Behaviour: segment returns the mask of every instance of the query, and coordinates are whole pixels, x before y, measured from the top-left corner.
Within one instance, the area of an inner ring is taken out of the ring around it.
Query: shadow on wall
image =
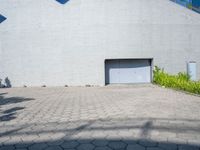
[[[7,18],[0,14],[0,23],[1,23],[7,19]]]
[[[17,97],[5,97],[6,94],[9,94],[7,93],[0,93],[0,122],[5,121],[9,121],[15,119],[17,115],[17,111],[19,111],[25,109],[25,107],[22,107],[16,106],[14,104],[28,101],[33,100],[34,100],[33,98],[29,98]],[[15,107],[9,108],[6,106],[6,109],[4,109],[4,105],[9,105],[9,104],[13,104],[14,106]]]
[[[88,150],[113,150],[117,149],[124,150],[200,150],[200,141],[190,143],[181,141],[181,138],[185,139],[190,138],[199,139],[194,136],[199,135],[200,130],[198,126],[195,127],[191,124],[195,123],[199,124],[200,121],[196,120],[184,120],[158,119],[146,119],[141,118],[133,119],[129,118],[129,119],[120,119],[112,120],[114,119],[102,120],[85,120],[62,122],[51,122],[43,123],[39,122],[32,124],[28,123],[14,126],[5,126],[6,130],[0,133],[0,138],[8,137],[8,136],[13,138],[14,142],[10,141],[4,143],[5,148],[7,146],[12,147],[16,146],[17,147],[29,149],[56,149],[60,150],[65,149]],[[20,142],[17,142],[14,137],[24,139]],[[180,137],[174,137],[175,134],[180,135]],[[151,134],[155,132],[155,135]],[[181,124],[184,122],[185,124]]]
[[[68,2],[70,0],[55,0],[61,4],[64,4]]]
[[[11,88],[12,86],[10,79],[7,77],[4,79],[4,85],[2,82],[3,80],[1,78],[0,81],[0,88]]]

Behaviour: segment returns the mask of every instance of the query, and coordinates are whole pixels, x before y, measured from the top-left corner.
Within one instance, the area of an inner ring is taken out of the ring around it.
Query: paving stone
[[[94,140],[92,143],[97,146],[106,146],[108,143],[108,141],[106,140]]]
[[[11,140],[10,139],[10,137],[8,136],[4,136],[0,138],[0,146],[2,146],[4,142]],[[5,128],[0,130],[2,131],[1,132],[5,131],[7,129]],[[1,127],[2,129],[2,126]]]
[[[83,144],[88,144],[92,142],[94,140],[92,139],[87,139],[83,140],[80,139],[76,140],[78,143]]]
[[[16,146],[14,147],[19,148],[26,148],[31,146],[33,144],[20,143],[14,145]]]
[[[158,147],[160,147],[166,150],[177,150],[177,145],[176,144],[166,143],[160,143],[159,142]]]
[[[145,150],[145,147],[144,147],[140,145],[136,144],[134,145],[128,145],[126,150]]]
[[[156,147],[152,147],[148,148],[148,146],[146,150],[164,150],[162,148]]]
[[[84,149],[91,148],[108,146],[108,141],[113,142],[119,141],[126,144],[125,148],[136,148],[140,149],[154,147],[162,148],[166,150],[176,150],[179,148],[169,143],[178,143],[183,145],[178,149],[197,149],[186,145],[196,145],[200,146],[200,123],[199,119],[200,109],[200,97],[194,96],[171,90],[162,88],[152,85],[131,85],[129,86],[116,86],[98,87],[84,88],[80,87],[58,88],[22,88],[0,89],[0,93],[8,93],[1,96],[1,101],[9,102],[9,105],[1,105],[1,110],[4,111],[17,107],[25,108],[19,113],[16,109],[15,119],[4,122],[0,122],[0,149],[7,149],[13,144],[15,148],[28,148],[28,150],[38,150],[53,146],[60,146],[64,140],[75,141],[79,143],[76,148],[84,144],[90,144]],[[139,143],[138,139],[144,139],[150,137],[153,142],[149,142],[143,141]],[[10,96],[14,102],[16,98],[17,104],[10,101]],[[153,124],[146,124],[151,121]],[[162,144],[156,145],[157,142]],[[28,145],[23,143],[31,143]],[[28,100],[32,98],[35,100]],[[119,146],[114,146],[118,148]]]
[[[102,146],[104,147],[96,147],[95,150],[112,150],[112,149],[106,146]]]
[[[152,141],[146,140],[142,140],[138,142],[140,143],[139,144],[146,147],[154,147],[158,144],[157,143]]]
[[[74,148],[78,146],[80,144],[78,142],[74,141],[65,141],[61,146],[61,147],[66,148]]]
[[[199,143],[200,139],[200,138],[195,139],[197,140],[188,140],[188,145],[195,145],[199,147],[200,147],[200,141]]]
[[[187,141],[189,140],[185,139],[175,137],[173,138],[168,138],[168,142],[171,143],[169,142],[173,143],[177,143],[186,144],[189,142]]]
[[[80,150],[92,150],[96,147],[92,144],[82,144],[78,146],[77,149]]]
[[[123,140],[124,143],[130,144],[134,145],[132,144],[137,144],[137,141],[135,140]]]
[[[58,146],[51,146],[44,149],[45,150],[62,150],[62,148]]]
[[[187,145],[180,145],[182,146],[178,146],[178,150],[199,150],[199,147]]]
[[[39,143],[31,145],[28,149],[31,150],[42,150],[47,147],[48,147],[48,145],[44,143]]]
[[[2,146],[4,147],[0,147],[0,150],[14,150],[15,149],[14,146]]]
[[[50,146],[56,146],[60,145],[65,141],[59,140],[55,141],[50,141],[46,143]]]
[[[126,145],[124,142],[120,141],[111,141],[113,142],[109,142],[108,145],[110,148],[115,149],[123,149],[127,146]]]

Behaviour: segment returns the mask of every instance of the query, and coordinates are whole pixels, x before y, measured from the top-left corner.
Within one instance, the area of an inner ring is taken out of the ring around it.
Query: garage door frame
[[[112,61],[117,61],[117,60],[121,61],[126,60],[124,61],[133,60],[148,60],[150,64],[150,82],[154,81],[153,80],[153,58],[117,58],[115,59],[105,59],[104,62],[104,81],[105,85],[109,85],[111,83],[107,83],[107,79],[106,81],[107,76],[107,72],[106,68],[107,62]]]

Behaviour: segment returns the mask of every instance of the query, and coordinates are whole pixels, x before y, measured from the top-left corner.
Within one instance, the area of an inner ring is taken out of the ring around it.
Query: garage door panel
[[[120,70],[121,69],[115,68],[110,68],[109,72],[110,76],[109,77],[109,81],[112,83],[119,83],[120,82],[120,78],[118,78]]]
[[[111,60],[107,62],[106,63],[106,82],[107,84],[118,83],[147,83],[151,82],[151,72],[150,61],[148,60]]]

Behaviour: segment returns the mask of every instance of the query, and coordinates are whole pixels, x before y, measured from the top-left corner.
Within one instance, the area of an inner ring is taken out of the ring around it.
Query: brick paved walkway
[[[200,150],[200,97],[194,96],[171,90],[161,88],[151,85],[137,85],[133,86],[119,86],[97,87],[83,88],[79,87],[57,88],[24,88],[0,89],[0,150],[10,150],[14,149],[21,150],[61,150],[65,149],[88,150],[154,150]]]

